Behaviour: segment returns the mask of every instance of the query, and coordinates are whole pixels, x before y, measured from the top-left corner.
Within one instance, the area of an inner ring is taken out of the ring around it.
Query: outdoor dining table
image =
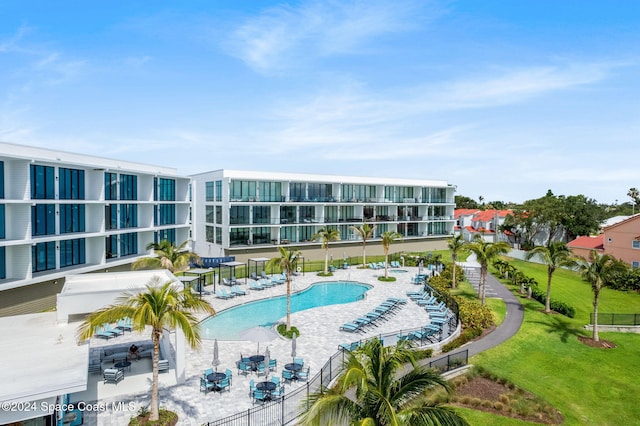
[[[250,356],[249,359],[252,364],[252,368],[255,372],[258,368],[258,366],[260,362],[264,361],[265,357],[264,355],[252,355],[254,356]]]
[[[257,389],[264,392],[266,397],[271,400],[271,392],[276,389],[277,386],[275,382],[269,381],[263,381],[265,382],[260,382],[256,384],[256,389]]]
[[[215,372],[207,375],[207,380],[210,382],[214,383],[216,386],[215,390],[219,390],[219,389],[217,385],[220,381],[226,378],[226,374],[221,372]]]
[[[287,370],[292,371],[295,378],[297,379],[297,372],[301,371],[303,367],[303,365],[298,363],[287,363],[289,364],[285,364],[284,367]]]
[[[125,368],[128,368],[130,372],[131,368],[131,362],[127,360],[124,360],[114,364],[114,367],[124,372]]]

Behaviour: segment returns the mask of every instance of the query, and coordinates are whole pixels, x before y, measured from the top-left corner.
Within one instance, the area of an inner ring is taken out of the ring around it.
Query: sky
[[[457,194],[477,199],[519,202],[543,196],[550,188],[556,195],[585,195],[602,203],[627,203],[629,187],[640,187],[640,78],[640,2],[567,0],[359,1],[136,1],[116,2],[1,0],[0,5],[0,141],[173,167],[182,175],[225,169],[443,180],[457,186]]]

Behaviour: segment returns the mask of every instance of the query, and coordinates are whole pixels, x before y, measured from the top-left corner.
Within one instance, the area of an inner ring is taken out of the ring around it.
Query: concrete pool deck
[[[416,267],[405,267],[408,273],[393,274],[397,281],[391,283],[378,281],[377,277],[384,274],[384,270],[357,269],[353,266],[346,270],[337,270],[332,277],[318,277],[316,273],[308,273],[294,277],[292,284],[292,293],[304,290],[314,283],[326,281],[354,281],[372,285],[364,299],[352,303],[326,306],[298,312],[291,315],[291,323],[300,330],[296,352],[310,368],[310,376],[315,375],[319,370],[338,349],[339,344],[370,338],[381,334],[423,326],[429,322],[428,314],[424,309],[409,300],[395,315],[390,316],[388,321],[379,323],[378,327],[359,334],[339,331],[340,324],[349,322],[374,308],[389,297],[406,298],[406,291],[420,289],[409,281],[418,272]],[[176,384],[173,372],[160,374],[159,397],[160,405],[178,413],[180,425],[197,425],[234,414],[252,407],[252,400],[249,396],[249,383],[252,378],[256,383],[265,379],[254,374],[238,375],[235,363],[242,355],[256,354],[257,342],[218,340],[220,364],[216,370],[223,371],[228,368],[234,373],[230,392],[203,394],[200,390],[199,380],[205,369],[212,367],[213,347],[214,342],[203,335],[202,346],[196,350],[187,348],[186,363],[186,380],[184,384]],[[99,374],[91,374],[91,380],[98,382],[90,385],[91,391],[83,395],[75,394],[73,400],[96,400],[106,404],[106,409],[98,412],[85,412],[85,424],[97,424],[106,426],[127,424],[130,417],[134,416],[139,408],[148,404],[150,400],[151,372],[149,359],[144,359],[134,366],[137,374],[125,374],[125,379],[117,384],[102,384]],[[239,304],[285,294],[286,284],[261,291],[248,291],[248,295],[226,300],[218,299],[211,295],[204,296],[218,312]],[[284,338],[277,338],[270,342],[260,344],[260,353],[269,347],[271,358],[278,361],[277,370],[268,374],[280,377],[284,364],[291,362],[291,341]],[[144,341],[149,339],[150,334],[128,333],[111,341],[91,340],[92,347],[123,343],[129,341]],[[294,382],[285,386],[285,394],[305,384]],[[144,364],[148,364],[148,374],[143,372]],[[126,409],[116,409],[112,407],[126,407]],[[249,286],[241,285],[244,290]]]

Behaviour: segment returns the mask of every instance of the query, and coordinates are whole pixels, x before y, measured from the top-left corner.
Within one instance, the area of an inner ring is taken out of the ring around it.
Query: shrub
[[[294,332],[299,338],[300,334],[300,333],[296,326],[291,326],[291,327],[288,333],[286,330],[286,324],[278,324],[277,329],[278,333],[283,336],[292,339]]]
[[[463,331],[456,339],[448,343],[442,347],[442,352],[449,352],[452,350],[457,348],[479,336],[483,333],[481,329],[474,329],[468,328]]]
[[[396,281],[396,277],[390,276],[386,277],[382,276],[379,276],[378,279],[379,281],[388,282],[394,282]]]
[[[146,425],[161,426],[175,426],[178,421],[178,417],[176,413],[163,408],[159,409],[159,421],[148,421],[148,414],[149,416],[148,410],[144,410],[140,408],[138,416],[131,418],[129,422],[129,426],[142,426]]]
[[[575,314],[575,307],[571,306],[566,303],[555,300],[552,298],[550,301],[550,308],[554,311],[564,315],[570,318],[574,318]],[[533,287],[532,292],[532,297],[539,302],[544,304],[546,301],[546,293],[535,287]]]
[[[317,273],[317,276],[326,277],[333,276],[333,273],[331,272],[327,272],[326,274],[322,271]]]
[[[494,403],[492,401],[488,400],[484,400],[481,405],[482,407],[487,408],[492,408],[494,407]]]
[[[502,411],[504,407],[504,404],[498,401],[497,401],[493,403],[493,408],[497,410]]]
[[[457,296],[454,296],[454,300],[458,303],[459,311],[459,319],[464,327],[481,329],[481,330],[489,327],[495,324],[495,323],[492,311],[487,306],[483,306],[476,301]]]

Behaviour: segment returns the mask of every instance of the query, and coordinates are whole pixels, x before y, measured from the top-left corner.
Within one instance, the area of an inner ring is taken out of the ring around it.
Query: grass
[[[583,327],[588,321],[592,306],[592,293],[589,285],[581,280],[578,274],[562,270],[555,273],[552,283],[552,298],[572,304],[576,309],[576,317],[572,319],[559,315],[546,315],[541,312],[542,304],[533,300],[522,299],[525,310],[525,319],[520,331],[512,338],[503,344],[473,357],[470,362],[506,378],[550,403],[563,413],[566,425],[598,424],[603,425],[635,424],[640,416],[640,406],[637,402],[637,396],[640,391],[640,382],[636,378],[637,365],[640,365],[640,335],[621,333],[601,333],[601,338],[612,341],[618,346],[614,349],[596,349],[578,342],[577,335],[591,336]],[[637,312],[640,305],[640,294],[605,290],[601,296],[601,312]],[[537,279],[540,284],[546,286],[546,267],[514,260],[512,264],[526,274]],[[500,419],[496,416],[474,413],[466,419],[473,424],[498,424],[513,425],[528,424],[520,421]]]

